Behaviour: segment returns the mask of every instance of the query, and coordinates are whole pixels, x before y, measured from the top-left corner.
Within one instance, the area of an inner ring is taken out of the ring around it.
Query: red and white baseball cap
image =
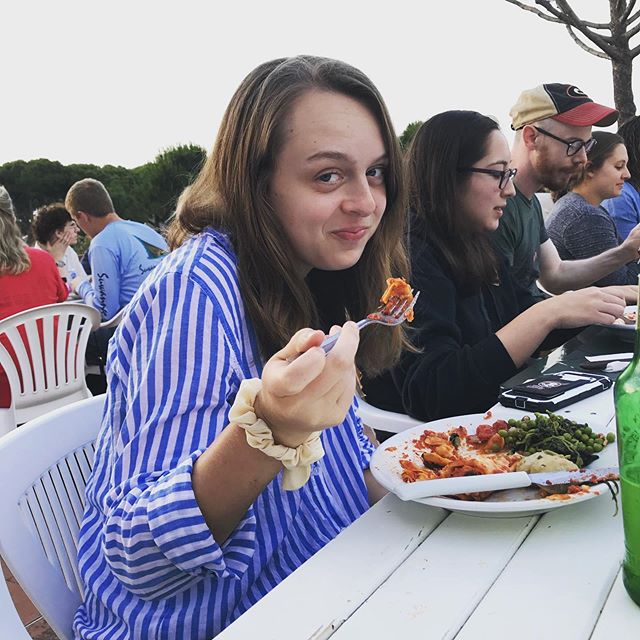
[[[512,130],[517,130],[527,125],[547,118],[551,118],[563,123],[575,126],[598,126],[605,127],[614,123],[618,118],[618,110],[596,103],[577,87],[573,85],[554,83],[540,85],[532,89],[523,91],[510,112]]]

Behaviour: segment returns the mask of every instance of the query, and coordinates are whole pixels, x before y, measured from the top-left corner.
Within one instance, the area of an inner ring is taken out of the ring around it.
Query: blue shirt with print
[[[109,224],[91,240],[89,251],[89,260],[94,283],[85,280],[79,287],[77,292],[87,304],[91,305],[100,311],[103,320],[110,319],[129,302],[146,277],[168,252],[168,246],[161,235],[146,225],[134,221],[120,220]]]

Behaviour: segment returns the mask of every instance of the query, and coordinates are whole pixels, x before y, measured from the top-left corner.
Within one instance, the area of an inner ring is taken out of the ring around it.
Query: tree
[[[424,123],[421,121],[415,121],[410,123],[409,123],[399,138],[399,142],[401,147],[403,151],[408,148],[415,134],[420,127]]]
[[[58,162],[45,159],[38,159],[27,162],[23,161],[10,162],[0,166],[0,183],[6,187],[12,199],[19,223],[23,232],[27,232],[30,226],[33,211],[39,206],[64,199],[67,190],[70,185],[68,174],[68,168]]]
[[[166,222],[173,211],[178,197],[182,191],[192,180],[206,158],[205,149],[191,144],[169,148],[158,155],[154,161],[133,169],[113,165],[99,166],[87,164],[63,165],[59,162],[42,159],[27,161],[14,161],[0,165],[0,184],[6,187],[11,196],[22,231],[27,234],[30,226],[33,210],[39,206],[56,201],[64,201],[67,191],[73,183],[84,178],[93,178],[102,182],[112,198],[115,210],[127,218],[159,226]]]
[[[144,165],[134,170],[141,184],[140,194],[146,207],[146,219],[156,226],[160,226],[168,221],[175,209],[178,197],[183,190],[193,179],[206,159],[206,151],[198,145],[188,144],[166,149],[156,156],[153,162]]]
[[[636,111],[632,86],[632,74],[633,60],[640,52],[640,44],[631,49],[630,40],[640,32],[640,9],[634,12],[636,0],[609,0],[610,21],[606,23],[585,21],[577,15],[568,0],[535,0],[531,2],[515,0],[506,1],[545,20],[564,25],[572,39],[583,49],[594,56],[610,60],[612,68],[615,108],[620,112],[619,125],[634,117]],[[596,47],[586,43],[585,39]]]

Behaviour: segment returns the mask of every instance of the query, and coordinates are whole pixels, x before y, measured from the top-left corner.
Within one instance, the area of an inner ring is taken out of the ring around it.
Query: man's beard
[[[541,154],[536,164],[537,176],[540,183],[550,191],[562,191],[566,190],[571,179],[579,173],[582,165],[574,165],[571,167],[566,167],[561,169],[553,167],[546,154]]]

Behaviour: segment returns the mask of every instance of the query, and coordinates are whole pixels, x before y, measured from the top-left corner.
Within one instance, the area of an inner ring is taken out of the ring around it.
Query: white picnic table
[[[464,515],[414,502],[404,502],[390,493],[227,628],[215,640],[284,640],[419,639],[494,640],[636,640],[640,635],[640,608],[629,599],[622,584],[623,533],[621,512],[617,514],[610,493],[540,515],[505,518]],[[611,389],[566,408],[573,420],[586,421],[599,431],[616,431]],[[494,418],[520,416],[524,413],[497,406],[492,409]]]

